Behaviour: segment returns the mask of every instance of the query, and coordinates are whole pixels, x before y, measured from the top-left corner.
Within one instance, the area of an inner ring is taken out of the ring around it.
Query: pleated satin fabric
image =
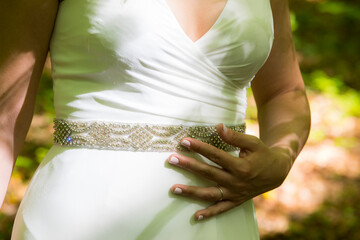
[[[269,0],[228,0],[220,16],[208,32],[194,43],[185,33],[165,0],[66,0],[59,4],[58,14],[50,44],[55,109],[57,118],[77,120],[96,120],[132,123],[173,124],[242,124],[246,116],[246,91],[255,75],[268,58],[274,38],[272,13]],[[213,203],[183,198],[168,191],[176,183],[199,186],[217,186],[214,182],[167,164],[167,159],[172,152],[137,152],[94,149],[64,146],[52,146],[35,173],[17,212],[11,240],[102,239],[169,239],[246,240],[259,238],[254,208],[252,200],[225,213],[199,223],[193,221],[193,213]],[[217,166],[208,159],[196,153],[185,153],[198,160]],[[237,156],[238,152],[233,151],[228,153]]]

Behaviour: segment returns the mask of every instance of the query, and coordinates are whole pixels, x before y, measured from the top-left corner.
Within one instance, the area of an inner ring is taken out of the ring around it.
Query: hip
[[[53,145],[34,174],[21,204],[15,220],[14,233],[25,231],[45,237],[36,239],[69,239],[116,239],[122,235],[124,239],[164,239],[175,231],[182,229],[186,232],[185,236],[175,236],[170,239],[200,239],[193,236],[198,236],[202,239],[257,239],[257,227],[252,199],[238,207],[202,223],[196,223],[193,219],[193,215],[197,210],[208,207],[211,203],[194,200],[175,195],[170,192],[170,187],[177,183],[189,185],[205,186],[217,184],[170,165],[166,160],[173,152],[138,152],[57,146]],[[202,156],[196,153],[188,152],[187,155],[210,164],[214,164]],[[97,233],[91,236],[89,229],[93,229]],[[240,234],[246,238],[231,237]],[[238,152],[228,152],[234,155]]]

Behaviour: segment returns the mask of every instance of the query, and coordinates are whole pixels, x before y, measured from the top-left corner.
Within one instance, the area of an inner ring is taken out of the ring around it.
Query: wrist
[[[285,165],[287,170],[287,174],[289,172],[295,160],[292,156],[290,149],[288,147],[280,146],[273,146],[269,148],[272,152],[278,156],[278,160],[279,158]]]

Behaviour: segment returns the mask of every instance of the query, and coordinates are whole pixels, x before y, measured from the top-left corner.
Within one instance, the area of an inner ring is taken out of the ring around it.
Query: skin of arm
[[[275,188],[282,184],[289,172],[296,158],[307,141],[310,129],[310,110],[303,82],[296,57],[291,30],[288,0],[270,0],[274,19],[274,40],[271,52],[266,62],[257,74],[251,84],[257,107],[260,132],[260,138],[223,128],[223,124],[218,124],[217,131],[224,142],[240,148],[239,157],[235,157],[217,148],[193,138],[185,138],[185,145],[189,149],[200,154],[219,165],[220,167],[212,166],[181,154],[171,154],[167,160],[171,164],[213,181],[220,186],[199,187],[180,184],[176,184],[171,187],[172,192],[186,197],[198,199],[214,203],[205,209],[198,210],[194,215],[195,220],[200,220],[209,218],[231,209],[258,195]]]
[[[24,0],[0,1],[0,108],[0,206],[2,206],[16,159],[19,154],[22,147],[32,119],[38,87],[48,50],[51,35],[56,16],[58,5],[57,0],[46,0],[48,1],[34,0],[30,1]]]
[[[290,158],[290,164],[292,165],[307,140],[309,134],[311,121],[309,104],[307,98],[304,84],[299,67],[293,42],[289,19],[288,2],[283,0],[271,0],[274,17],[274,22],[276,23],[274,45],[267,62],[258,73],[252,83],[252,88],[257,106],[260,131],[260,138],[265,144],[271,148],[280,150]]]

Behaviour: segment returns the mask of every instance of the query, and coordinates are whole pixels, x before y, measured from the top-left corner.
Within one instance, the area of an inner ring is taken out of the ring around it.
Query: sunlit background
[[[288,177],[282,186],[256,198],[257,218],[262,239],[302,239],[351,240],[360,239],[360,91],[360,43],[360,1],[356,0],[339,1],[301,0],[290,0],[292,28],[301,68],[312,110],[312,128],[307,144],[296,161]],[[32,175],[52,144],[52,121],[54,117],[51,67],[48,59],[41,81],[35,114],[24,146],[15,166],[3,207],[0,211],[0,240],[9,240],[14,219],[19,204],[25,192]],[[255,105],[251,91],[248,92],[247,133],[258,135]]]

